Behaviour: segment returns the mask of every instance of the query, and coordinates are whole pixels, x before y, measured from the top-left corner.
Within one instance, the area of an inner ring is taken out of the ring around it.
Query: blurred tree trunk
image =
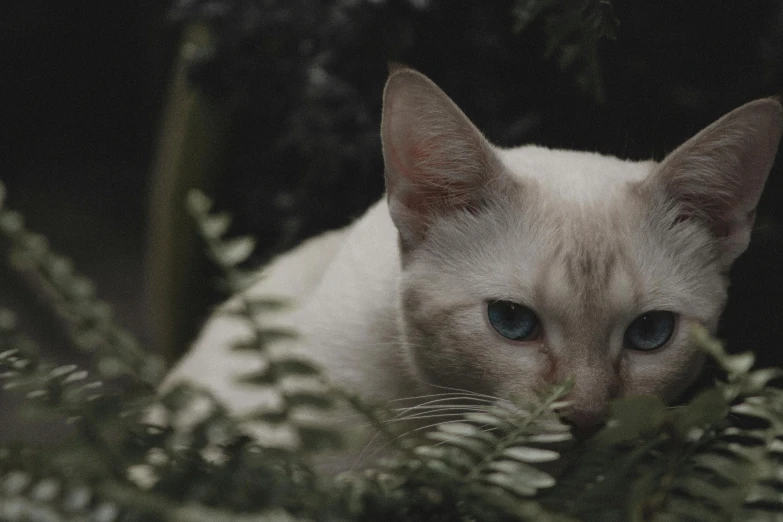
[[[145,293],[149,304],[147,315],[150,322],[153,340],[160,354],[170,362],[174,360],[183,352],[198,328],[209,296],[208,269],[203,250],[185,208],[185,195],[191,188],[198,188],[210,193],[213,182],[220,170],[226,123],[225,112],[219,104],[206,96],[188,80],[189,65],[208,49],[212,37],[203,25],[195,24],[185,28],[174,67],[167,104],[163,118],[157,153],[151,179],[146,261]]]

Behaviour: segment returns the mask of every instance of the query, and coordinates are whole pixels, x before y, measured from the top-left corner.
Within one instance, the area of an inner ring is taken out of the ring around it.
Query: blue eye
[[[529,308],[519,304],[507,301],[493,301],[488,304],[487,309],[487,313],[489,321],[492,326],[500,335],[511,340],[518,341],[528,341],[536,339],[539,333],[539,321],[535,313]]]
[[[641,351],[650,351],[659,348],[668,342],[674,331],[676,322],[674,313],[663,311],[650,311],[638,317],[630,324],[625,333],[625,343],[628,348]]]

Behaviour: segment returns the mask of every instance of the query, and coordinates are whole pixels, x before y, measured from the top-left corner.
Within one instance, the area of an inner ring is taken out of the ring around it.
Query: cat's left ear
[[[501,168],[490,144],[446,94],[424,75],[413,70],[404,68],[392,71],[385,88],[381,132],[389,209],[404,248],[413,248],[426,237],[430,224],[438,217],[462,210],[472,211],[480,208],[483,202],[488,200],[488,191],[500,178],[497,174]]]
[[[676,202],[680,219],[705,219],[718,241],[722,264],[727,268],[748,246],[756,208],[770,170],[773,164],[783,128],[783,109],[778,99],[768,98],[753,101],[735,109],[701,131],[667,156],[646,182],[655,189],[664,191],[667,197]]]

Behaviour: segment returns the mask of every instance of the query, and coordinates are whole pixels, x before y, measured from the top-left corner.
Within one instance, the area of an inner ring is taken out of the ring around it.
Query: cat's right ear
[[[775,157],[783,129],[783,108],[776,98],[765,98],[748,103],[732,111],[707,127],[667,156],[647,182],[648,186],[665,194],[669,200],[675,202],[679,214],[678,221],[695,219],[707,224],[717,242],[721,262],[725,269],[747,248],[758,202]]]
[[[385,170],[385,177],[390,213],[405,249],[413,248],[426,236],[428,227],[434,218],[458,210],[474,210],[480,207],[498,169],[499,164],[488,142],[449,97],[425,76],[411,69],[399,68],[392,72],[385,87],[381,132]]]

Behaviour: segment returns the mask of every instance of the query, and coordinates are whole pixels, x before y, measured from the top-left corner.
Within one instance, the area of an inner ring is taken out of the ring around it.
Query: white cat
[[[439,392],[443,387],[469,390],[497,397],[527,395],[570,377],[574,379],[569,417],[580,428],[600,423],[612,398],[630,394],[654,394],[668,401],[677,397],[699,372],[702,356],[689,342],[689,326],[699,323],[714,331],[726,299],[729,267],[748,245],[756,206],[771,167],[783,127],[783,108],[775,98],[755,100],[727,114],[668,155],[662,163],[626,161],[603,155],[530,146],[502,149],[491,145],[440,89],[419,72],[400,68],[391,74],[384,93],[382,136],[387,195],[351,226],[316,237],[273,262],[250,294],[288,297],[299,306],[274,317],[274,324],[292,326],[302,335],[298,348],[322,365],[330,379],[372,400],[381,402]],[[245,332],[234,319],[217,315],[210,319],[195,345],[169,375],[164,387],[184,379],[208,387],[237,412],[251,411],[261,398],[255,387],[237,385],[235,379],[259,365],[252,354],[230,352],[227,347]]]

